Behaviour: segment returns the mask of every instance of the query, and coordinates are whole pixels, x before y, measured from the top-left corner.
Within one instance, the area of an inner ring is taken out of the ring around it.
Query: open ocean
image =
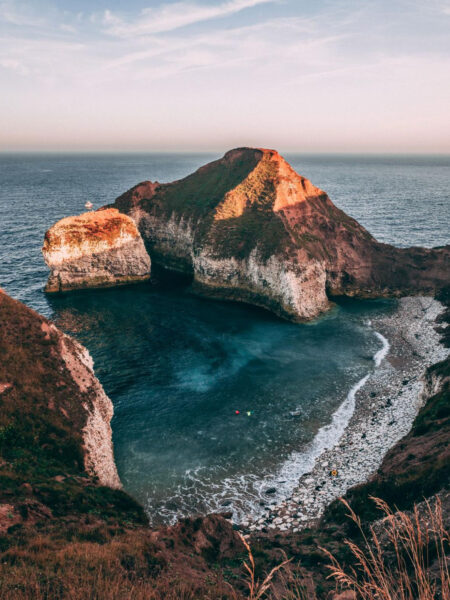
[[[317,432],[331,422],[332,415],[369,372],[377,368],[377,357],[387,343],[368,325],[372,316],[395,309],[395,301],[347,301],[313,324],[295,325],[280,320],[265,311],[235,304],[209,301],[191,296],[183,286],[161,282],[107,290],[92,290],[46,297],[43,291],[48,272],[40,251],[45,230],[61,217],[83,212],[85,202],[90,199],[96,208],[113,200],[132,185],[147,179],[163,182],[181,178],[219,154],[0,154],[0,284],[9,294],[54,320],[57,325],[80,340],[92,352],[98,377],[114,404],[113,434],[117,466],[125,489],[145,505],[153,522],[170,522],[180,515],[232,509],[237,516],[251,512],[260,502],[271,501],[265,492],[269,486],[288,488],[310,459]],[[284,155],[294,168],[328,193],[333,202],[364,225],[379,240],[401,246],[420,245],[430,247],[450,243],[450,157]],[[304,452],[290,476],[283,467],[298,449]]]

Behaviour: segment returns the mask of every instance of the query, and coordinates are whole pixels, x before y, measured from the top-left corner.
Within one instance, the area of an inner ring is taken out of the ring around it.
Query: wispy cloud
[[[105,144],[168,147],[196,147],[235,143],[256,143],[272,146],[295,145],[295,131],[311,147],[326,149],[333,134],[338,150],[343,139],[353,149],[361,147],[363,140],[404,139],[428,140],[431,149],[448,122],[448,86],[449,47],[445,16],[450,0],[410,1],[362,3],[357,0],[329,0],[315,3],[295,0],[147,0],[154,8],[141,9],[141,0],[129,0],[126,12],[80,13],[77,0],[72,0],[72,10],[62,9],[57,0],[0,0],[0,106],[8,116],[10,144],[30,139],[38,146],[52,134],[54,143],[75,140],[90,145],[103,138]]]
[[[5,0],[0,3],[0,22],[2,22],[17,26],[38,26],[43,25],[45,21],[41,16],[37,16],[30,6],[24,6],[18,7],[16,3],[12,0]]]
[[[143,10],[137,19],[128,21],[107,9],[104,14],[103,22],[109,34],[121,37],[131,37],[172,31],[193,24],[217,18],[225,17],[262,4],[274,3],[279,0],[230,0],[221,4],[215,5],[204,5],[187,2],[179,2],[154,8],[147,8]]]
[[[16,59],[6,58],[0,58],[0,67],[17,72],[24,76],[28,75],[29,71],[20,61]]]
[[[217,67],[226,59],[227,63],[231,55],[238,57],[242,60],[263,59],[267,57],[276,58],[278,47],[287,58],[292,57],[293,44],[305,43],[316,34],[311,20],[299,18],[284,19],[280,18],[273,18],[253,25],[233,27],[220,30],[173,37],[154,36],[146,38],[145,49],[138,49],[124,54],[110,61],[104,66],[108,69],[115,68],[156,59],[160,62],[166,59],[171,63],[178,62],[185,68],[191,58],[193,67],[199,66],[199,63],[212,64]],[[323,39],[319,34],[314,40],[318,43]],[[194,60],[202,56],[202,61]],[[278,41],[282,36],[283,44]]]
[[[72,78],[77,79],[82,76],[87,77],[94,67],[92,57],[89,57],[89,50],[82,43],[68,41],[57,38],[57,32],[53,38],[40,39],[21,37],[0,37],[0,67],[12,71],[25,78],[28,82],[32,82],[39,87],[60,82]]]

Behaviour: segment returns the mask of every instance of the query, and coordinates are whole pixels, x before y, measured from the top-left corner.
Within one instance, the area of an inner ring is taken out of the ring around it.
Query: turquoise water
[[[87,198],[99,207],[144,178],[165,181],[179,178],[215,156],[195,155],[17,155],[0,157],[0,216],[2,224],[0,251],[0,285],[10,293],[51,318],[87,346],[95,360],[96,373],[114,403],[113,433],[118,470],[126,489],[145,504],[154,522],[171,522],[177,515],[231,508],[239,516],[272,499],[264,492],[271,486],[288,491],[290,483],[283,468],[294,452],[303,449],[305,465],[311,443],[320,428],[330,423],[334,411],[342,404],[352,387],[375,367],[374,356],[383,344],[367,323],[376,314],[394,309],[393,302],[344,302],[314,324],[296,325],[281,321],[268,313],[249,307],[194,298],[182,284],[160,280],[129,288],[80,292],[47,298],[42,291],[48,273],[39,251],[46,228],[62,216],[81,212]],[[377,158],[290,156],[292,165],[329,193],[335,203],[356,218],[381,240],[402,245],[441,245],[448,242],[450,171],[448,158]]]

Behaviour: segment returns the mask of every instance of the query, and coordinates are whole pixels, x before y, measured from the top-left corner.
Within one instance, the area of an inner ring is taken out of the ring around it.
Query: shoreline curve
[[[240,528],[245,533],[273,530],[291,530],[295,532],[317,523],[327,506],[353,486],[365,482],[378,468],[388,450],[410,431],[413,421],[426,399],[424,395],[424,373],[429,366],[446,358],[450,352],[441,344],[439,335],[435,329],[436,319],[443,310],[442,304],[430,297],[406,297],[399,300],[398,309],[391,315],[376,317],[372,325],[376,326],[379,339],[383,342],[383,347],[375,355],[380,365],[372,375],[367,375],[363,385],[355,385],[355,409],[340,439],[315,458],[312,468],[300,477],[292,494],[270,507],[258,517],[241,521]],[[337,476],[330,476],[331,471],[337,471]]]

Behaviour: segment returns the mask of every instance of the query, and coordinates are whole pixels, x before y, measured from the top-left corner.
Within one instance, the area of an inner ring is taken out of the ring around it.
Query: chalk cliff
[[[113,406],[93,372],[93,362],[87,350],[77,342],[62,332],[53,324],[24,305],[0,291],[0,392],[1,411],[0,426],[4,424],[10,432],[12,451],[16,451],[24,442],[26,449],[35,445],[34,456],[41,454],[40,465],[41,469],[53,460],[63,460],[68,463],[61,468],[69,469],[78,464],[77,470],[98,478],[99,484],[115,488],[121,487],[114,459],[110,423],[113,413]],[[21,454],[22,463],[26,461]]]
[[[238,300],[264,307],[283,317],[296,321],[313,319],[330,307],[330,298],[343,295],[363,298],[434,293],[449,282],[450,246],[434,249],[413,248],[403,249],[380,243],[356,221],[334,205],[326,193],[298,174],[275,150],[238,148],[181,180],[166,184],[148,181],[139,184],[118,198],[113,205],[92,213],[61,220],[47,232],[43,249],[45,260],[52,270],[46,290],[56,291],[80,287],[112,285],[144,279],[149,276],[150,264],[146,249],[155,265],[192,276],[192,289],[201,294],[222,299]]]
[[[329,297],[341,295],[361,297],[394,296],[418,293],[432,293],[449,282],[450,247],[435,249],[410,248],[400,249],[378,242],[356,221],[335,206],[325,193],[299,174],[274,150],[239,148],[226,153],[223,158],[206,165],[184,179],[166,184],[143,182],[119,197],[113,206],[132,217],[137,224],[154,263],[169,269],[189,274],[193,279],[192,287],[199,293],[225,299],[240,300],[262,306],[284,317],[294,320],[309,320],[329,308]]]
[[[132,219],[114,209],[110,209],[85,213],[78,216],[68,217],[59,221],[46,232],[43,248],[44,258],[51,271],[46,288],[47,293],[87,287],[106,287],[142,281],[150,277],[150,260],[141,237]]]

